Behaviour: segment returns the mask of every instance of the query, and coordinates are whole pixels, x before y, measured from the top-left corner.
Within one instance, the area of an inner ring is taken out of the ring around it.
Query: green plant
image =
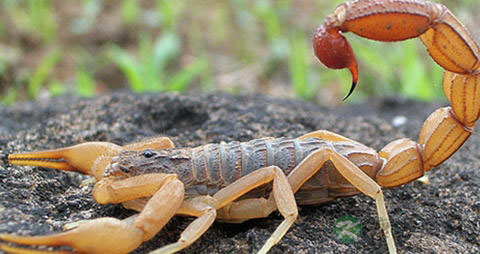
[[[69,2],[58,0],[9,0],[0,2],[2,13],[0,20],[0,79],[9,81],[1,96],[0,101],[24,100],[26,95],[34,100],[42,88],[46,88],[52,96],[71,90],[82,96],[90,96],[99,91],[112,91],[118,87],[118,80],[112,67],[112,61],[125,77],[130,88],[137,92],[153,92],[173,90],[186,91],[196,82],[194,89],[198,91],[221,89],[231,91],[244,91],[245,80],[254,81],[249,91],[276,94],[291,92],[304,99],[324,98],[324,94],[332,94],[340,100],[350,87],[351,77],[348,71],[332,71],[324,67],[314,58],[311,42],[314,29],[337,5],[346,0],[313,1],[272,0],[188,1],[157,0],[153,1],[123,0],[113,3],[103,0],[81,0]],[[346,36],[351,42],[359,62],[360,75],[358,87],[348,103],[364,101],[372,96],[399,96],[427,100],[442,98],[441,81],[442,70],[431,60],[418,39],[394,44],[373,42],[346,32]],[[473,13],[480,8],[477,0],[448,0],[443,2],[471,28],[473,34],[477,33],[473,25],[478,19]],[[245,69],[248,75],[229,75]],[[32,70],[25,69],[33,63],[40,63]],[[215,79],[214,75],[231,79]],[[274,91],[278,86],[282,87],[280,92]],[[61,58],[64,65],[57,66]]]
[[[175,73],[168,71],[168,63],[173,61],[178,62],[181,42],[179,37],[175,33],[165,32],[153,43],[149,35],[142,35],[139,39],[139,56],[136,57],[117,46],[113,46],[110,50],[109,54],[114,63],[119,67],[126,77],[132,90],[136,92],[148,92],[169,91],[174,90],[181,91],[185,91],[195,77],[201,74],[208,66],[206,58],[198,58],[188,64],[182,69]]]
[[[0,97],[0,103],[6,105],[10,105],[16,102],[18,98],[18,91],[16,87],[12,86],[8,88],[5,94]]]
[[[288,43],[284,35],[284,32],[281,25],[279,16],[271,2],[267,0],[260,0],[255,2],[253,12],[257,18],[262,22],[264,27],[265,33],[268,43],[268,47],[271,53],[271,57],[274,59],[281,59],[286,57],[288,50]]]
[[[186,4],[184,1],[159,0],[156,0],[156,7],[160,15],[162,26],[165,30],[167,30],[171,32],[176,31],[177,26],[182,14]]]
[[[402,95],[411,98],[426,100],[438,99],[442,96],[442,92],[438,85],[441,81],[442,70],[431,59],[427,54],[424,46],[417,40],[413,40],[397,43],[386,43],[369,41],[352,35],[349,40],[351,40],[359,65],[360,78],[359,87],[365,93],[371,95],[380,95],[391,94]]]
[[[138,16],[141,10],[139,3],[137,0],[122,0],[121,7],[121,15],[123,19],[126,23],[130,25],[136,22]]]
[[[66,91],[65,87],[57,80],[52,80],[48,85],[48,90],[51,96],[58,96],[64,94]]]
[[[305,34],[297,30],[293,35],[290,40],[290,47],[289,53],[288,64],[290,72],[290,79],[295,93],[300,97],[304,99],[311,99],[315,97],[315,93],[309,85],[309,79],[308,79],[310,72],[309,59],[310,49],[305,42],[306,38]]]
[[[81,96],[86,97],[90,97],[94,95],[95,95],[95,88],[96,86],[95,81],[92,74],[89,72],[83,67],[78,67],[76,73],[76,87],[77,93]]]
[[[11,13],[15,23],[31,34],[41,38],[44,42],[48,42],[54,38],[55,38],[57,32],[58,26],[55,16],[53,1],[47,0],[28,0],[24,1],[6,1],[9,3],[4,3],[3,7],[7,8],[7,11]]]
[[[27,93],[30,98],[35,99],[38,95],[42,86],[52,74],[52,72],[55,66],[61,59],[62,54],[58,51],[54,51],[47,54],[42,61],[36,68],[36,69],[29,80],[27,86]]]
[[[100,14],[102,10],[102,5],[101,0],[83,0],[83,5],[81,11],[81,16],[73,20],[72,24],[70,26],[70,30],[75,34],[82,34],[86,33],[92,29],[92,27],[95,23],[95,21]]]

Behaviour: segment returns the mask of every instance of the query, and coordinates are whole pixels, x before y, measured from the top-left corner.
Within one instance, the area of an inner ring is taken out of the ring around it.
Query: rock
[[[406,137],[416,140],[423,121],[440,104],[429,104],[407,101],[391,103],[387,100],[363,105],[350,105],[335,110],[302,101],[271,98],[258,95],[235,96],[222,94],[170,94],[136,95],[125,92],[86,100],[69,97],[56,98],[49,101],[18,104],[10,108],[0,107],[0,150],[4,153],[36,150],[67,146],[87,141],[99,140],[125,144],[156,135],[169,136],[179,146],[196,146],[204,143],[236,140],[243,141],[264,136],[295,137],[317,129],[327,129],[379,149],[394,139]],[[440,253],[480,253],[480,181],[479,138],[474,136],[451,158],[429,173],[430,186],[416,181],[400,187],[385,190],[385,197],[399,253],[435,252]],[[38,168],[5,166],[0,161],[0,233],[14,233],[24,235],[42,235],[60,231],[64,224],[80,220],[108,216],[123,218],[133,214],[118,205],[100,205],[95,203],[90,194],[91,186],[81,187],[81,182],[89,177],[72,173]],[[300,206],[298,220],[270,253],[387,253],[386,243],[380,230],[374,201],[362,194],[314,207]],[[239,224],[216,223],[184,253],[251,253],[258,250],[282,220],[281,216],[276,212],[267,218],[252,220]],[[192,219],[176,217],[153,239],[143,244],[134,253],[145,253],[175,240]],[[349,244],[339,241],[333,232],[336,220],[344,214],[358,218],[363,227],[358,242]],[[394,128],[390,120],[399,115],[407,116],[407,122]]]

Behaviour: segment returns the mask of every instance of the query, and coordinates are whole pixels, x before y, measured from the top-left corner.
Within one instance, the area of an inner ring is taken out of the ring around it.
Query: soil
[[[65,96],[46,101],[17,104],[11,107],[0,107],[0,153],[4,155],[8,153],[61,147],[88,141],[98,140],[125,144],[156,135],[168,136],[179,146],[194,146],[207,143],[236,140],[243,141],[264,136],[295,137],[319,129],[326,129],[359,141],[378,150],[392,140],[407,137],[415,140],[425,118],[443,103],[425,103],[392,99],[372,101],[368,104],[348,105],[336,109],[324,107],[302,101],[272,98],[260,95],[192,94],[172,94],[136,95],[128,93],[117,93],[110,95],[87,99]],[[477,135],[473,135],[448,161],[428,173],[430,185],[417,181],[384,191],[393,231],[399,253],[480,253],[480,179],[478,171],[480,167],[480,140]],[[42,235],[61,231],[62,225],[79,220],[108,216],[123,218],[133,214],[119,205],[98,205],[90,195],[92,186],[79,186],[88,176],[48,169],[5,165],[0,162],[0,233],[13,233],[23,235]],[[380,230],[374,200],[362,195],[335,200],[320,206],[300,206],[298,221],[269,253],[386,253],[387,249],[383,234]],[[240,224],[215,223],[206,233],[182,253],[252,253],[258,250],[283,219],[276,211],[267,218],[251,220]],[[141,245],[134,253],[145,253],[176,240],[192,219],[175,217],[151,240]],[[353,243],[342,243],[333,232],[335,221],[345,214],[359,219],[362,229],[359,239]],[[394,123],[403,118],[406,122]]]

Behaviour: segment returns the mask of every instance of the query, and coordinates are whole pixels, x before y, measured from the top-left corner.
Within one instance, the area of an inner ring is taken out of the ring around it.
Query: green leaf
[[[203,72],[208,66],[207,60],[202,58],[198,58],[200,59],[196,59],[185,67],[185,68],[176,73],[174,77],[168,82],[167,89],[171,91],[185,91],[191,83],[193,79]]]
[[[161,70],[156,67],[154,61],[154,56],[151,36],[147,34],[141,34],[139,38],[139,47],[140,61],[137,67],[141,74],[142,83],[143,91],[158,91],[162,90],[160,79],[160,72]]]
[[[121,4],[121,14],[124,21],[128,24],[133,24],[136,20],[140,11],[140,7],[139,4],[137,0],[123,0]]]
[[[170,32],[165,32],[157,38],[155,42],[153,47],[153,51],[151,55],[153,58],[153,64],[155,69],[159,70],[164,69],[168,61],[178,58],[180,54],[181,46],[182,42],[177,34]]]
[[[58,80],[53,80],[53,81],[49,83],[48,87],[49,93],[50,91],[51,96],[56,96],[64,94],[66,91],[66,90]]]
[[[42,85],[46,80],[53,70],[55,66],[61,58],[62,54],[58,51],[53,51],[47,55],[39,65],[29,80],[27,87],[27,92],[30,98],[36,98],[38,95]]]
[[[142,92],[145,90],[143,84],[141,75],[139,69],[137,68],[138,62],[121,48],[117,46],[115,46],[110,49],[109,54],[114,63],[119,67],[126,77],[131,89],[135,92]]]
[[[0,102],[5,105],[11,105],[17,101],[18,96],[18,92],[16,88],[14,87],[10,87],[6,90],[8,91],[0,98]]]
[[[274,8],[271,3],[267,0],[259,0],[254,2],[254,12],[259,19],[263,22],[265,31],[270,42],[281,39],[282,37],[282,31],[280,23],[279,18]]]
[[[95,91],[96,83],[93,77],[89,72],[82,68],[78,68],[76,74],[76,85],[77,91],[80,96],[87,97],[91,97],[95,95]]]
[[[157,0],[156,2],[156,6],[159,13],[161,17],[162,23],[163,28],[167,31],[175,31],[178,21],[181,17],[182,12],[184,9],[186,5],[183,1],[161,0]],[[188,3],[188,1],[184,2]]]
[[[309,67],[309,49],[306,44],[305,34],[299,32],[295,32],[291,39],[289,44],[291,44],[289,53],[288,64],[290,72],[290,77],[295,93],[302,98],[307,99],[313,98],[315,94],[313,93],[308,85],[307,74]]]

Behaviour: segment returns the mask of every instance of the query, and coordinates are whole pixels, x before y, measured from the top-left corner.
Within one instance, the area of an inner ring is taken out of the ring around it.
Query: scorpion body
[[[227,143],[209,144],[193,148],[178,148],[158,150],[146,152],[130,151],[121,152],[114,160],[113,167],[107,167],[106,174],[118,169],[119,165],[133,176],[155,173],[176,174],[185,187],[185,195],[192,197],[206,195],[213,196],[216,192],[258,169],[270,166],[277,166],[287,175],[309,155],[314,151],[326,146],[350,160],[373,179],[382,165],[382,161],[373,149],[357,142],[339,141],[335,142],[318,138],[299,139],[277,138],[262,138],[245,142],[234,141]],[[343,177],[331,163],[326,163],[294,194],[298,204],[320,204],[331,200],[336,197],[353,195],[360,192]],[[240,198],[266,197],[271,191],[271,184],[254,189]]]
[[[445,69],[443,89],[452,106],[439,108],[428,117],[421,128],[418,140],[400,139],[391,142],[378,152],[345,137],[325,130],[315,131],[294,139],[278,139],[266,138],[243,143],[235,142],[207,145],[191,149],[185,148],[174,149],[173,143],[167,137],[158,137],[141,142],[122,146],[105,142],[90,142],[59,149],[7,155],[10,164],[46,167],[89,174],[98,180],[92,191],[94,199],[101,204],[119,203],[140,213],[123,220],[107,217],[88,221],[69,231],[49,236],[26,237],[0,233],[0,250],[13,253],[32,253],[31,249],[10,245],[67,245],[82,253],[127,253],[137,248],[141,243],[150,239],[176,214],[196,217],[183,232],[177,242],[164,246],[152,253],[173,253],[184,249],[200,237],[218,219],[233,222],[265,217],[277,209],[284,219],[258,252],[264,254],[281,239],[298,217],[297,204],[318,204],[337,197],[363,193],[375,200],[380,226],[385,236],[389,253],[396,254],[396,249],[382,189],[401,185],[415,180],[450,157],[472,135],[474,126],[480,115],[480,49],[467,30],[444,5],[422,0],[353,0],[339,5],[317,30],[313,39],[314,51],[318,59],[328,67],[337,69],[348,68],[352,75],[352,86],[347,97],[352,93],[358,79],[358,65],[353,51],[343,34],[350,31],[361,36],[380,41],[396,41],[419,37],[435,62]]]

